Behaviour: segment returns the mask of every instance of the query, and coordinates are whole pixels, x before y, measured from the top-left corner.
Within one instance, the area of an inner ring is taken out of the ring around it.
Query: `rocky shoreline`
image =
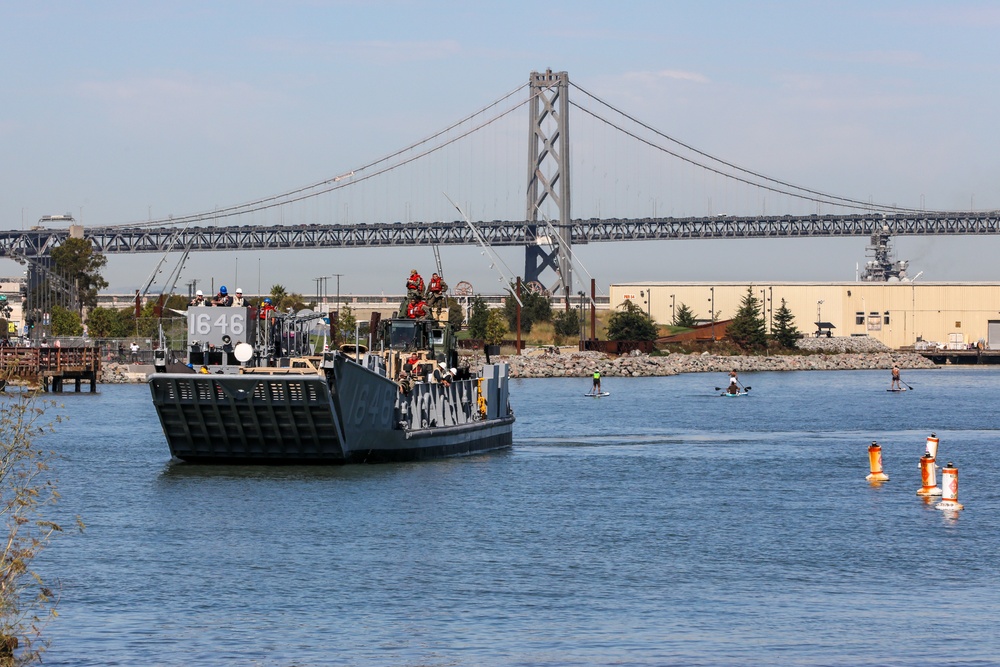
[[[525,350],[522,355],[494,358],[510,363],[511,377],[530,378],[569,377],[590,377],[595,371],[606,377],[645,377],[668,376],[684,373],[726,373],[734,369],[741,373],[771,371],[822,370],[826,371],[845,370],[889,369],[897,364],[901,369],[934,368],[935,364],[919,354],[893,350],[873,339],[855,338],[803,339],[799,345],[804,354],[778,355],[718,355],[707,353],[650,355],[637,353],[615,357],[598,352],[581,352],[565,346],[557,353],[542,348]],[[131,366],[127,364],[108,363],[103,366],[100,384],[144,383],[153,366]],[[474,368],[485,360],[481,353],[466,358]]]
[[[872,339],[856,338],[802,339],[799,346],[805,354],[775,355],[716,355],[705,352],[689,354],[674,353],[657,356],[635,353],[618,357],[612,357],[602,353],[563,348],[557,353],[545,350],[527,350],[523,355],[502,357],[510,366],[512,377],[531,378],[560,377],[590,377],[595,371],[606,377],[651,377],[703,372],[726,373],[734,369],[741,373],[766,371],[891,369],[896,364],[902,369],[935,368],[935,364],[921,355],[911,352],[895,351]],[[483,358],[477,356],[473,366]]]
[[[672,354],[664,356],[630,355],[614,358],[598,352],[573,352],[535,356],[527,355],[503,357],[510,365],[511,376],[525,378],[566,377],[588,377],[597,372],[606,377],[650,377],[703,372],[727,373],[734,369],[741,373],[766,371],[891,369],[896,364],[902,369],[935,368],[934,363],[915,353],[896,352],[766,356],[723,356],[707,354]]]

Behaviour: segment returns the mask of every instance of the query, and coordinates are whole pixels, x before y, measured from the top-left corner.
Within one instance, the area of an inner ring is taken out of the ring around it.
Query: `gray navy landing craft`
[[[272,312],[263,320],[256,308],[191,307],[188,311],[188,365],[176,365],[187,372],[167,372],[167,354],[162,344],[148,386],[172,456],[192,463],[321,464],[404,461],[464,455],[511,447],[514,416],[508,401],[509,371],[507,364],[484,364],[474,372],[460,365],[453,333],[446,321],[395,318],[376,323],[378,352],[359,345],[347,345],[315,355],[310,354],[309,324],[321,314],[276,315]],[[449,375],[439,378],[441,368]]]

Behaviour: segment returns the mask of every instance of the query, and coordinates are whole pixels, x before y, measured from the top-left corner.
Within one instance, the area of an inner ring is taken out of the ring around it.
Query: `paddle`
[[[909,390],[913,390],[913,387],[907,383],[900,380],[901,384],[905,385]]]
[[[745,392],[749,392],[752,387],[744,386],[736,377],[735,380],[737,384],[738,382],[739,387]],[[715,387],[715,390],[718,391],[724,389],[720,387]],[[725,392],[729,393],[727,387]]]

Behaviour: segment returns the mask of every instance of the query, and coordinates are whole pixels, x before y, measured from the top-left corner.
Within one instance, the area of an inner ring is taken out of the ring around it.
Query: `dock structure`
[[[101,368],[100,351],[95,347],[0,347],[0,375],[7,383],[41,387],[44,391],[62,393],[65,382],[73,381],[76,393],[80,393],[82,381],[90,382],[90,393],[96,393]]]
[[[979,348],[958,350],[951,349],[915,350],[916,353],[921,355],[938,365],[971,365],[1000,364],[1000,350],[984,350]]]

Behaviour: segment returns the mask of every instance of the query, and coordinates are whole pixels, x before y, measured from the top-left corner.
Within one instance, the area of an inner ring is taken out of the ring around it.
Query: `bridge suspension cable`
[[[488,126],[515,111],[529,102],[531,98],[520,100],[511,106],[456,136],[408,158],[359,177],[356,175],[414,150],[460,127],[494,107],[504,102],[525,88],[529,84],[522,84],[491,103],[442,129],[405,147],[337,176],[275,195],[211,211],[142,222],[108,226],[111,228],[142,228],[194,222],[207,219],[226,218],[274,208],[325,194],[382,175],[440,150]],[[340,183],[350,177],[350,182]]]
[[[694,153],[729,168],[775,185],[769,185],[744,178],[702,163],[645,139],[579,104],[571,100],[574,107],[617,130],[647,145],[695,166],[736,181],[773,192],[823,204],[866,210],[876,210],[897,213],[921,213],[926,211],[918,209],[879,204],[830,194],[796,185],[740,166],[709,154],[664,133],[639,120],[596,96],[577,84],[571,82],[572,86],[598,103],[660,137]],[[790,188],[796,191],[789,191],[780,188]]]

